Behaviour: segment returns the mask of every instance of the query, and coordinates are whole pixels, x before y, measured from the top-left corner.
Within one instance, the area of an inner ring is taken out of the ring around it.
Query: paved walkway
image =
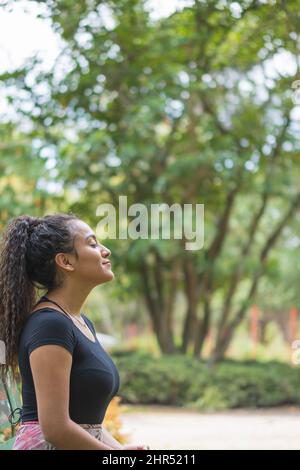
[[[184,450],[193,449],[208,450],[223,449],[227,450],[248,449],[278,449],[282,450],[295,449],[300,450],[300,408],[289,407],[259,410],[236,410],[218,413],[204,414],[178,408],[150,406],[146,407],[126,406],[127,410],[123,408],[121,419],[123,423],[123,431],[130,434],[130,442],[148,444],[152,450],[165,449]]]

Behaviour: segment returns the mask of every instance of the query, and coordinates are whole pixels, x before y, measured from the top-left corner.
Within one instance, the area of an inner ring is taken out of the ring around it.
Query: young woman
[[[13,449],[18,450],[42,449],[47,450],[63,449],[86,450],[119,450],[126,449],[141,450],[150,447],[141,445],[122,445],[105,430],[102,423],[108,405],[119,389],[119,373],[113,361],[97,340],[93,324],[81,311],[86,298],[95,286],[113,280],[114,276],[109,258],[110,252],[106,247],[98,243],[95,235],[88,225],[73,215],[57,214],[38,218],[23,215],[12,220],[4,235],[0,258],[0,315],[1,337],[6,347],[6,364],[2,368],[2,379],[6,378],[10,370],[16,378],[18,365],[21,377],[23,404],[21,418]],[[35,297],[36,287],[45,289],[46,294],[37,301]]]

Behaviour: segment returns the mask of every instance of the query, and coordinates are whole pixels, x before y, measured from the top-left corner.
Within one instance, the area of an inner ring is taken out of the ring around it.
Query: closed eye
[[[89,242],[89,246],[93,247],[94,248],[98,247],[101,245],[98,242],[98,241],[95,235],[89,235],[91,236],[86,237],[90,239]],[[90,243],[91,242],[93,243]]]

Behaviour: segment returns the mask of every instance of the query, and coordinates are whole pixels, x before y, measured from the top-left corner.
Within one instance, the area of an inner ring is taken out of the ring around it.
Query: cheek
[[[99,253],[95,250],[90,249],[86,249],[81,251],[79,255],[80,261],[78,267],[80,272],[84,272],[84,273],[102,269],[101,268],[101,257]]]
[[[99,251],[88,248],[78,251],[79,258],[79,262],[77,266],[77,274],[80,279],[90,280],[92,282],[100,283],[105,281],[112,280],[114,276],[113,272],[101,265],[103,260],[100,255]]]

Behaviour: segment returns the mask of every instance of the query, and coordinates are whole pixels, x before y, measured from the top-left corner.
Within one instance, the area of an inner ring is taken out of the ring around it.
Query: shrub
[[[252,361],[239,362],[227,360],[210,368],[205,362],[181,355],[168,355],[157,358],[143,352],[126,351],[123,355],[120,350],[117,355],[112,354],[119,370],[121,382],[119,393],[124,403],[141,404],[153,404],[181,406],[203,410],[216,410],[246,407],[270,407],[284,405],[300,405],[300,375],[298,369],[287,364],[274,361],[261,363]]]

